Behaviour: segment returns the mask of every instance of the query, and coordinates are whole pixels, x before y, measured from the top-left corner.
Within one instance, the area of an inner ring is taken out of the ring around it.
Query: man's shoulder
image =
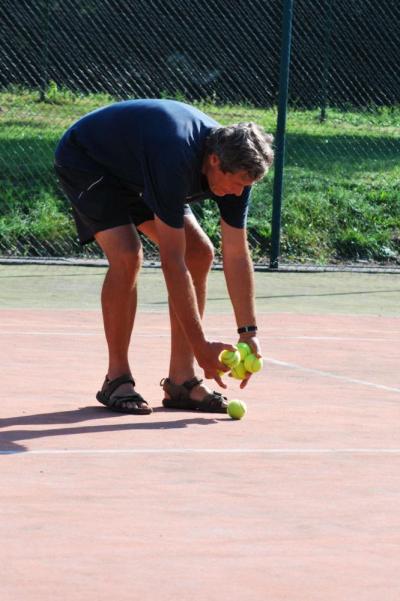
[[[214,127],[220,125],[217,121],[205,113],[195,106],[187,103],[171,99],[135,99],[123,101],[114,105],[116,110],[125,110],[143,115],[149,114],[155,117],[163,118],[178,122],[187,121],[198,121],[209,127]]]

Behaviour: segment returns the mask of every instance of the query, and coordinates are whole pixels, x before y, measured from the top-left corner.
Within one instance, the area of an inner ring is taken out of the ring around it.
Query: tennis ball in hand
[[[237,345],[237,348],[240,354],[241,360],[242,361],[244,361],[245,357],[250,354],[251,354],[251,349],[249,345],[247,343],[243,342],[239,342]]]
[[[244,364],[245,368],[248,372],[255,373],[261,370],[263,366],[263,359],[261,358],[256,357],[256,355],[252,354],[245,356]]]
[[[247,410],[246,404],[242,401],[238,400],[231,400],[228,404],[227,410],[229,415],[232,419],[242,419],[244,416]]]
[[[220,354],[219,359],[223,364],[231,368],[237,365],[240,361],[240,354],[238,350],[233,351],[225,350]]]
[[[239,380],[243,380],[246,376],[247,372],[246,370],[243,362],[239,362],[236,366],[232,367],[230,373],[232,377]]]

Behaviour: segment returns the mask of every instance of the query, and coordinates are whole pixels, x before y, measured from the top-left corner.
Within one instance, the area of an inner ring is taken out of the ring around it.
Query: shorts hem
[[[151,217],[147,216],[146,217],[135,222],[132,220],[126,221],[125,219],[120,221],[119,220],[114,223],[110,224],[105,224],[98,228],[93,231],[90,237],[82,237],[78,235],[80,245],[85,246],[83,245],[89,244],[96,241],[95,234],[126,225],[133,225],[136,229],[143,223],[147,221],[153,221],[155,216]]]

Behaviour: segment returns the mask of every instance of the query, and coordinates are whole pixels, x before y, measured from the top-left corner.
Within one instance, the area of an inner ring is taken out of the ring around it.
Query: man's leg
[[[137,298],[137,278],[142,262],[142,248],[139,236],[133,225],[124,225],[97,233],[96,240],[107,257],[109,264],[109,268],[104,281],[101,296],[104,326],[109,354],[109,362],[107,375],[109,380],[113,380],[123,374],[131,374],[128,356],[128,350],[136,312]],[[118,387],[114,394],[119,396],[132,393],[133,389],[132,384],[126,383]]]
[[[207,288],[207,278],[212,265],[214,254],[212,244],[193,215],[185,215],[186,253],[185,260],[191,275],[195,289],[199,312],[202,318],[205,309]],[[170,303],[169,307],[171,327],[171,351],[169,373],[169,378],[177,385],[193,378],[195,374],[195,362],[192,348],[182,328],[173,308]],[[148,220],[138,228],[154,242],[158,244],[157,236],[154,222]],[[202,384],[192,389],[190,396],[195,400],[200,400],[211,390]]]

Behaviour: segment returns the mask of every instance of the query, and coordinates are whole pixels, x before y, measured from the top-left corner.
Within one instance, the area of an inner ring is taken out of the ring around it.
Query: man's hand
[[[247,242],[247,233],[245,229],[235,228],[230,226],[221,219],[222,233],[222,244],[224,272],[229,293],[235,313],[236,323],[240,326],[247,324],[256,324],[254,280],[253,273],[253,265]],[[252,351],[257,357],[261,357],[261,351],[260,344],[257,337],[252,333],[247,332],[240,335],[239,342],[245,342],[251,347]],[[247,384],[251,376],[251,373],[240,383],[240,388],[244,388]]]
[[[261,347],[258,338],[254,334],[250,333],[241,334],[238,342],[244,342],[249,345],[251,349],[253,354],[255,354],[257,358],[262,358]],[[241,389],[245,388],[253,374],[247,372],[246,378],[241,381],[240,386]]]
[[[204,370],[205,378],[210,379],[214,379],[220,387],[227,388],[226,384],[222,381],[221,375],[217,372],[228,372],[230,368],[220,362],[219,357],[224,350],[235,351],[234,345],[217,342],[213,342],[205,341],[200,348],[194,349],[195,356],[200,367]]]

